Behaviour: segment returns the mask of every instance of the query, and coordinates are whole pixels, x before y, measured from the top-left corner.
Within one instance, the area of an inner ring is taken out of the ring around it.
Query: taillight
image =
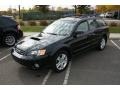
[[[22,30],[21,29],[20,25],[17,25],[18,30]]]

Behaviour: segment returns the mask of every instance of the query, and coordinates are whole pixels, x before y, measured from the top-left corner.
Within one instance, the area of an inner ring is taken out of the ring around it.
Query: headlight
[[[35,55],[40,56],[45,55],[46,51],[46,49],[39,49],[41,50],[31,51],[30,53],[31,55]]]

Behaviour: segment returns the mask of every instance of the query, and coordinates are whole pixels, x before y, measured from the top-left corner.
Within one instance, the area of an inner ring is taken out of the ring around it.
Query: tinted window
[[[1,28],[4,24],[1,18],[0,19],[0,26]]]
[[[80,23],[79,27],[78,25],[77,31],[81,31],[85,32],[88,31],[88,25],[87,21],[83,21],[85,22]]]
[[[98,22],[99,26],[105,26],[107,24],[101,19],[97,19],[96,21]]]
[[[98,22],[97,24],[96,20],[88,20],[90,30],[93,30],[97,28],[98,26]]]
[[[9,18],[4,17],[0,17],[0,26],[5,26],[16,25],[16,22],[13,20]]]

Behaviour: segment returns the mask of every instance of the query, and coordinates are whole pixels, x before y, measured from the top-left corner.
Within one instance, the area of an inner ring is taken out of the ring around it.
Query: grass
[[[24,32],[40,32],[46,27],[44,26],[23,26],[21,27]],[[110,27],[110,33],[120,33],[120,26],[118,27]]]
[[[23,26],[20,28],[24,31],[22,32],[40,32],[46,27],[44,26]]]
[[[120,33],[120,26],[116,26],[118,27],[110,27],[110,33]]]

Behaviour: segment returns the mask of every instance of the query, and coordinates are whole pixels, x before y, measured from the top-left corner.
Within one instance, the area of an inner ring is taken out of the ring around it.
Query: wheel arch
[[[3,36],[7,34],[11,34],[15,35],[16,38],[18,38],[17,32],[14,30],[5,30],[7,31],[3,32]]]
[[[104,39],[105,37],[105,39],[107,43],[107,39],[108,39],[106,34],[103,34]]]
[[[70,58],[71,59],[72,58],[72,54],[71,49],[67,46],[62,46],[62,47],[55,49],[53,53],[52,52],[51,56],[55,55],[58,51],[62,51],[63,50],[67,51]]]

